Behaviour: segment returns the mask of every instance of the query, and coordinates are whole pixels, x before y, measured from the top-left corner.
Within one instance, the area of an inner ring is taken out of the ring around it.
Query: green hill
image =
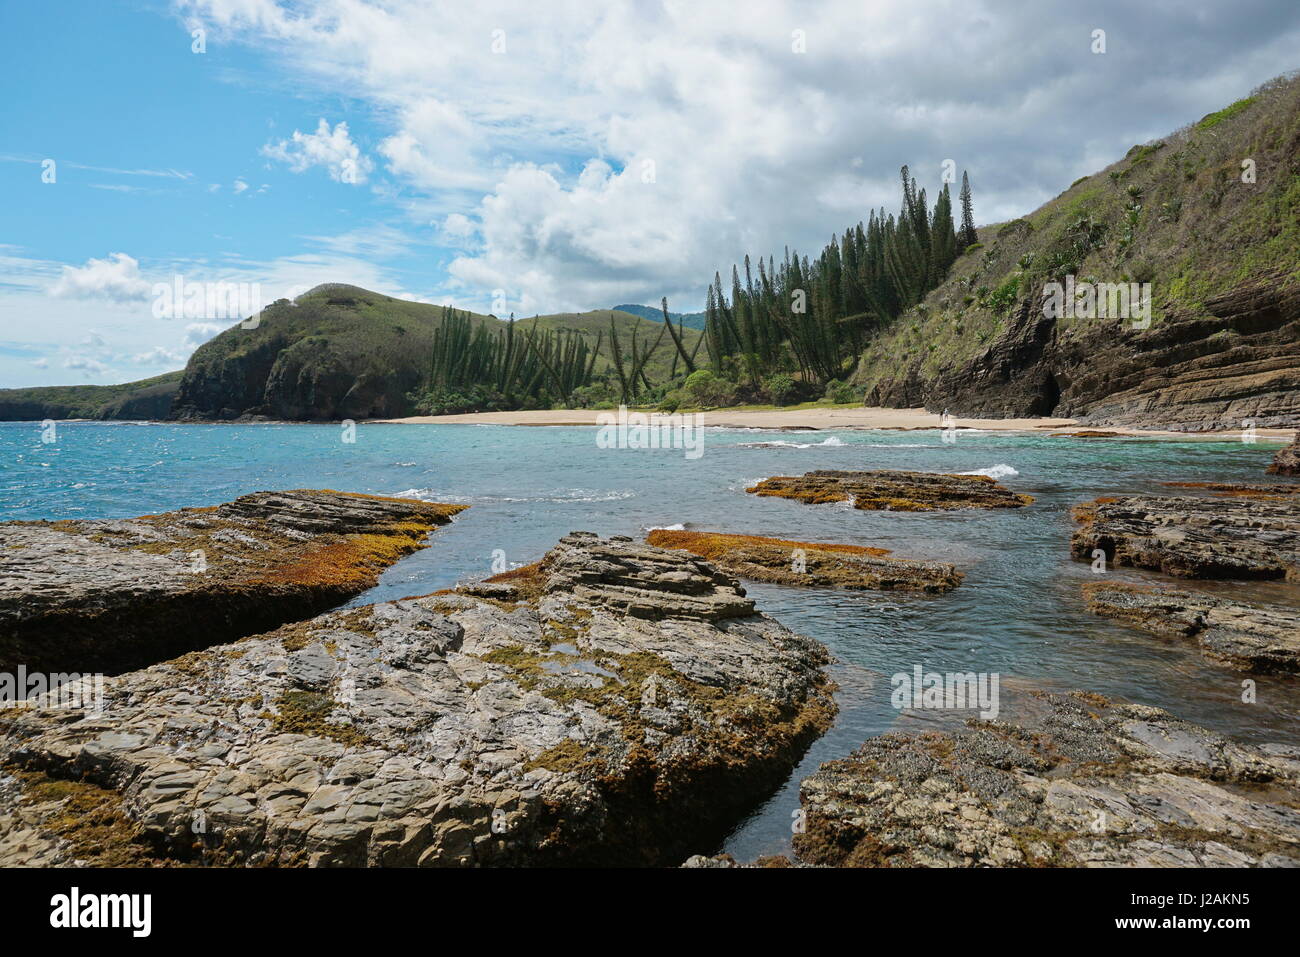
[[[1300,424],[1300,79],[1294,74],[1270,82],[1249,96],[1160,140],[1134,146],[1119,162],[1074,183],[1062,194],[1023,218],[978,229],[979,242],[956,259],[943,282],[871,340],[852,378],[870,405],[927,408],[971,415],[1069,415],[1092,421],[1184,429],[1239,428],[1244,420],[1262,427]],[[1150,283],[1150,319],[1044,315],[1044,290],[1068,277],[1076,283]]]
[[[352,286],[329,284],[316,287],[293,302],[282,300],[266,308],[254,329],[236,324],[195,351],[184,373],[172,416],[184,419],[229,419],[252,417],[298,420],[386,417],[414,414],[420,406],[420,395],[431,387],[433,351],[449,311],[443,307],[398,299]],[[604,310],[586,313],[560,314],[517,320],[513,333],[522,344],[530,334],[570,342],[578,340],[595,355],[591,367],[595,387],[582,395],[588,398],[612,389],[617,378],[610,339],[616,337],[627,362],[635,333],[640,353],[658,336],[663,324],[624,313]],[[649,381],[666,380],[673,370],[676,349],[666,334],[643,365]],[[474,331],[482,327],[489,336],[504,335],[510,320],[457,311]],[[557,396],[543,392],[532,401],[568,402],[583,396]],[[684,337],[687,349],[695,347],[701,333],[687,328]]]
[[[182,371],[176,371],[139,381],[116,385],[83,385],[40,387],[0,390],[0,421],[38,421],[46,419],[127,419],[131,420],[162,419],[169,415],[174,395],[181,381]]]

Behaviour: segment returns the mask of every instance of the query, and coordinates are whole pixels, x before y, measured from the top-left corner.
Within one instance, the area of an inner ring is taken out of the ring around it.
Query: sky
[[[789,247],[814,257],[829,238],[881,207],[897,211],[901,164],[934,196],[946,162],[970,175],[977,223],[1021,216],[1127,151],[1221,108],[1277,74],[1300,68],[1300,4],[1290,0],[912,0],[901,2],[455,2],[428,0],[3,0],[0,11],[0,387],[132,381],[182,367],[194,348],[244,315],[206,305],[188,310],[163,291],[235,283],[253,307],[325,282],[348,282],[394,296],[504,315],[586,310],[668,297],[674,311],[697,311],[714,271]]]

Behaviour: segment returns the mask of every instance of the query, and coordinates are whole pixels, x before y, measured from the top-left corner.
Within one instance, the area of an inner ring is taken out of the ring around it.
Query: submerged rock
[[[968,508],[1018,508],[1033,503],[1033,497],[1014,493],[988,476],[886,470],[864,471],[819,470],[797,477],[780,476],[764,479],[746,491],[757,495],[787,498],[810,504],[849,502],[857,509],[868,510],[916,511],[946,510]]]
[[[662,529],[655,529],[646,538],[652,546],[689,551],[742,578],[779,584],[854,589],[915,590],[930,592],[946,592],[957,586],[964,576],[951,564],[889,557],[889,549],[850,545],[802,542],[757,536]]]
[[[1277,452],[1272,463],[1266,471],[1271,474],[1300,476],[1300,431],[1290,445],[1284,447]]]
[[[1175,497],[1141,496],[1099,499],[1076,507],[1073,514],[1080,526],[1072,537],[1071,550],[1075,559],[1092,560],[1094,551],[1101,550],[1110,563],[1153,570],[1184,578],[1300,579],[1300,495],[1238,494],[1209,497]]]
[[[1090,609],[1097,614],[1121,620],[1157,634],[1195,639],[1206,656],[1242,671],[1265,673],[1300,673],[1300,608],[1256,605],[1182,590],[1093,581],[1082,586]]]
[[[226,504],[127,519],[2,523],[0,533],[0,672],[13,672],[20,664],[30,671],[119,672],[316,614],[375,585],[379,572],[404,555],[424,547],[427,533],[467,507],[329,491],[254,492]]]
[[[956,732],[891,733],[868,741],[848,758],[823,764],[800,788],[807,832],[795,836],[795,850],[805,863],[838,866],[1300,866],[1300,749],[1292,745],[1247,746],[1148,706],[1112,703],[1095,694],[1041,695],[1042,713],[1016,722],[974,723]]]
[[[0,711],[0,863],[66,864],[143,847],[160,860],[257,865],[673,864],[712,845],[735,820],[785,779],[809,743],[829,726],[834,710],[824,648],[756,612],[734,580],[684,553],[574,532],[536,565],[463,590],[343,610],[108,680],[103,713],[90,715],[53,709]],[[88,788],[118,826],[96,852],[68,823],[59,788]]]

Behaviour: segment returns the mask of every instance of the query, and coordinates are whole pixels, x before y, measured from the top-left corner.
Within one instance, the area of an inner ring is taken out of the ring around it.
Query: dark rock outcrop
[[[888,549],[849,545],[803,542],[748,535],[657,529],[647,535],[648,544],[658,547],[685,550],[708,560],[726,571],[746,579],[790,585],[852,589],[915,590],[936,593],[950,591],[965,577],[951,564],[890,557]]]
[[[708,849],[736,819],[779,784],[834,714],[824,648],[753,610],[734,581],[687,554],[577,533],[565,538],[541,563],[459,591],[344,610],[107,680],[103,712],[86,716],[46,707],[0,713],[0,864],[67,864],[128,859],[144,847],[154,862],[187,861],[244,865],[418,865],[677,864],[689,853]],[[117,826],[93,843],[67,817],[71,802],[92,806]]]
[[[1266,471],[1271,474],[1295,476],[1300,476],[1300,431],[1291,445],[1284,447],[1277,452],[1273,461]]]
[[[1096,695],[1042,696],[1042,713],[1012,722],[979,722],[954,732],[892,733],[870,740],[846,759],[825,763],[800,786],[807,831],[794,837],[795,850],[806,863],[836,866],[1172,866],[1189,867],[1300,866],[1300,749],[1293,745],[1247,746],[1148,706],[1112,703]]]
[[[2,523],[0,532],[0,672],[11,672],[20,665],[41,672],[120,672],[320,613],[374,585],[381,570],[406,554],[424,547],[426,534],[466,507],[328,491],[298,491],[258,492],[215,507],[189,509],[131,519]]]
[[[788,498],[810,504],[851,502],[854,508],[862,510],[922,511],[974,508],[1018,508],[1033,503],[1031,496],[1014,493],[987,476],[883,470],[871,471],[846,471],[818,470],[798,477],[780,476],[765,479],[746,491],[760,496]]]
[[[1074,518],[1081,523],[1071,539],[1071,552],[1077,560],[1091,560],[1095,550],[1101,550],[1111,564],[1153,570],[1183,578],[1300,579],[1300,495],[1246,494],[1207,497],[1142,496],[1100,499],[1074,508]]]

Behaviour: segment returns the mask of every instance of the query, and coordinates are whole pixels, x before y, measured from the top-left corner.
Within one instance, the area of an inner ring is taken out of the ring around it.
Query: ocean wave
[[[739,447],[746,448],[778,447],[785,448],[805,449],[817,447],[838,447],[846,445],[838,436],[830,436],[822,441],[814,443],[798,443],[785,440],[774,440],[746,443],[741,443]]]
[[[995,479],[1017,477],[1020,473],[1016,469],[1009,465],[1001,463],[984,469],[980,469],[962,472],[955,474],[984,476]]]
[[[557,490],[548,495],[513,497],[515,496],[463,495],[443,492],[427,488],[414,488],[392,493],[392,497],[459,504],[520,503],[538,502],[551,503],[575,503],[616,501],[634,497],[638,494],[632,490],[617,490],[601,491],[577,488]]]
[[[676,531],[681,530],[685,530],[685,525],[682,523],[674,523],[676,524],[652,526],[643,526],[641,531],[646,532],[657,530],[672,530]]]

